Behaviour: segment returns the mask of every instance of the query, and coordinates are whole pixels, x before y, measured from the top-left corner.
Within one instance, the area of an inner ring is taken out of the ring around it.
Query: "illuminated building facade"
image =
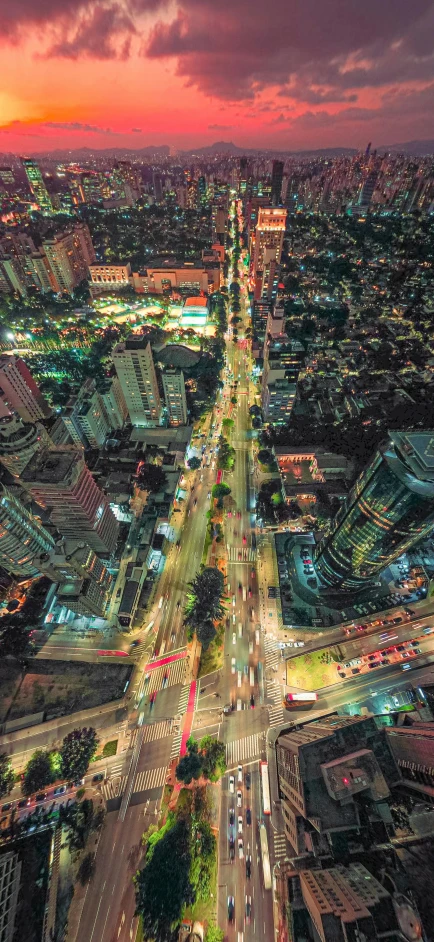
[[[19,357],[5,355],[0,358],[0,397],[11,412],[15,410],[24,422],[31,422],[50,417],[51,409],[40,390],[25,362]]]
[[[161,423],[162,407],[150,343],[142,338],[132,336],[124,342],[117,344],[113,352],[113,360],[117,375],[128,410],[131,423],[135,426],[148,427],[155,427]]]
[[[21,160],[29,185],[30,190],[36,201],[42,213],[45,215],[51,214],[53,210],[51,200],[44,182],[40,168],[37,162],[30,158],[22,158]]]
[[[429,533],[434,524],[434,431],[417,432],[391,432],[387,442],[376,453],[372,461],[359,477],[332,523],[330,531],[319,544],[316,553],[316,571],[323,585],[330,588],[354,590],[362,587],[374,579],[392,562]]]
[[[38,556],[51,552],[54,546],[54,540],[41,524],[9,490],[6,486],[0,484],[0,565],[9,573],[19,576],[37,576],[41,571],[36,562]]]
[[[254,238],[252,262],[252,272],[254,295],[255,300],[262,298],[272,299],[277,293],[277,274],[282,252],[283,241],[286,225],[287,210],[267,207],[260,207],[258,213],[258,219]]]
[[[187,407],[184,375],[181,369],[167,369],[162,375],[164,394],[168,415],[169,422],[170,426],[187,425]]]
[[[64,445],[45,450],[34,455],[24,470],[21,477],[22,483],[40,505],[49,508],[51,521],[61,535],[68,539],[84,541],[97,553],[110,554],[115,550],[118,533],[118,523],[111,509],[107,498],[100,489],[85,464],[82,450],[74,445]]]

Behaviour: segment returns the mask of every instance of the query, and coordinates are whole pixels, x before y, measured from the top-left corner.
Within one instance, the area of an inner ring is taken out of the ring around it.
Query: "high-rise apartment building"
[[[388,441],[377,451],[369,465],[360,475],[333,521],[329,532],[316,549],[316,572],[324,586],[338,589],[357,589],[375,579],[391,563],[429,533],[434,526],[434,431],[397,432],[390,432]]]
[[[11,411],[17,412],[24,422],[32,422],[49,417],[51,413],[51,409],[41,392],[24,361],[20,357],[4,355],[0,357],[0,397]]]
[[[32,456],[43,447],[50,446],[50,438],[44,427],[40,424],[24,423],[16,413],[0,417],[0,461],[13,476],[19,477]]]
[[[15,932],[14,927],[18,901],[22,864],[18,854],[11,850],[6,850],[0,856],[0,898],[1,902],[0,911],[0,938],[1,942],[12,942]]]
[[[187,425],[187,407],[184,375],[181,369],[167,369],[162,373],[162,378],[164,394],[168,414],[169,424],[172,426]]]
[[[28,511],[22,502],[15,497],[5,485],[0,485],[0,564],[8,573],[22,577],[30,577],[38,575],[41,571],[37,563],[37,558],[42,554],[50,553],[54,546],[54,539],[35,517]]]
[[[266,298],[270,300],[277,296],[277,275],[280,262],[286,223],[287,209],[267,208],[261,207],[258,213],[258,219],[255,231],[252,262],[252,271],[254,299]]]
[[[340,716],[332,714],[288,731],[279,736],[276,745],[278,774],[286,836],[297,855],[320,855],[329,853],[336,834],[349,836],[360,830],[364,818],[358,803],[360,797],[364,808],[370,803],[372,817],[383,800],[389,796],[391,786],[400,781],[400,775],[384,731],[378,729],[372,716]]]
[[[108,555],[112,553],[116,546],[118,531],[118,523],[111,509],[107,498],[96,484],[84,461],[82,450],[75,445],[55,446],[49,450],[44,450],[34,455],[22,473],[21,480],[36,502],[50,510],[50,521],[64,538],[86,542],[97,553]]]
[[[434,804],[434,722],[415,722],[410,725],[387,728],[388,741],[402,776],[402,785],[414,795],[419,795],[425,801]]]
[[[128,411],[131,423],[135,426],[154,427],[160,424],[162,408],[150,342],[142,338],[131,336],[125,341],[116,345],[113,352],[113,361]]]
[[[123,427],[128,415],[128,411],[125,400],[118,377],[116,376],[111,379],[106,381],[103,385],[99,385],[98,390],[100,396],[103,404],[111,430],[114,431]]]
[[[73,230],[62,233],[58,233],[52,238],[43,240],[43,250],[48,262],[52,290],[58,293],[72,293],[82,280],[88,277],[89,271],[89,266],[95,262],[95,254],[87,225],[79,224]]]
[[[410,938],[423,939],[423,931],[419,916],[407,898],[400,897],[401,905],[396,905],[387,888],[361,863],[350,863],[348,867],[338,866],[328,869],[302,870],[295,878],[299,883],[304,903],[311,920],[315,939],[324,942],[379,942],[387,936],[388,942],[402,942],[409,940],[408,929],[411,925]]]
[[[21,161],[26,174],[30,189],[41,211],[44,215],[48,215],[52,213],[53,209],[51,200],[44,182],[40,168],[37,162],[30,158],[22,157]]]
[[[113,578],[108,569],[89,546],[82,542],[68,540],[56,545],[49,557],[45,556],[38,561],[41,571],[58,584],[57,595],[57,602],[77,614],[99,617],[105,616],[112,586]]]
[[[272,204],[275,207],[280,205],[282,198],[282,187],[284,163],[279,160],[273,160],[272,168],[271,187]]]

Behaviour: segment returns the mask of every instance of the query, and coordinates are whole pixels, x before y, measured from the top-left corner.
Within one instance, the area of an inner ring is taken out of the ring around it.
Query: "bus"
[[[318,694],[315,692],[305,691],[301,691],[296,693],[287,693],[281,704],[288,710],[295,709],[295,710],[308,709],[318,700]]]
[[[272,884],[271,879],[271,872],[268,845],[267,831],[263,822],[259,827],[263,871],[264,885],[265,889],[271,889]]]
[[[268,765],[266,761],[261,761],[260,764],[261,789],[263,812],[266,815],[271,815],[270,793],[268,769]]]

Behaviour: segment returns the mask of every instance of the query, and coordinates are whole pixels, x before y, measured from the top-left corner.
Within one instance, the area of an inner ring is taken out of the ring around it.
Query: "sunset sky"
[[[434,137],[434,3],[427,0],[217,0],[129,0],[0,0],[1,79],[0,84],[0,150],[27,153],[62,147],[140,146],[166,144],[181,148],[198,146],[218,140],[233,141],[240,146],[291,150],[342,145],[361,147]]]

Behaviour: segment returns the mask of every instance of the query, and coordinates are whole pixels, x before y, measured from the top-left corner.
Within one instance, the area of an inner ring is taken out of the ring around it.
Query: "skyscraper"
[[[12,475],[19,477],[32,456],[44,446],[49,445],[50,441],[48,434],[42,425],[22,422],[17,414],[0,417],[0,461]]]
[[[411,791],[414,795],[419,794],[423,799],[434,805],[434,722],[415,722],[409,725],[387,728],[387,736],[393,754],[400,770],[405,788]]]
[[[52,238],[43,240],[43,248],[48,262],[52,289],[57,293],[72,293],[82,280],[88,277],[89,271],[89,265],[95,263],[95,255],[89,231],[86,225],[78,225],[72,230],[65,232],[58,233]]]
[[[272,203],[274,207],[280,205],[282,196],[282,187],[284,163],[279,160],[273,160],[272,169],[271,187],[272,193]]]
[[[258,219],[255,232],[252,262],[252,272],[254,296],[255,301],[261,298],[273,299],[277,292],[277,272],[280,261],[286,224],[287,210],[261,207],[258,212]]]
[[[21,480],[32,496],[41,506],[50,509],[50,519],[61,535],[68,539],[83,541],[97,553],[108,554],[112,553],[116,546],[118,531],[118,523],[111,509],[107,498],[96,484],[84,461],[82,450],[74,445],[64,445],[45,450],[34,455],[22,473]]]
[[[36,560],[41,554],[50,553],[54,546],[54,539],[42,525],[10,491],[5,485],[0,484],[0,564],[8,573],[18,576],[37,576],[40,572]]]
[[[377,451],[369,465],[358,478],[332,523],[330,531],[319,544],[316,553],[316,571],[325,587],[340,589],[357,589],[373,580],[392,562],[430,532],[434,523],[434,431],[400,432],[391,432],[388,441]]]
[[[11,411],[16,411],[25,422],[30,422],[49,417],[51,413],[51,409],[41,392],[24,361],[20,357],[4,355],[0,357],[0,396]]]
[[[166,369],[162,376],[164,395],[168,413],[169,424],[173,426],[186,425],[187,421],[187,409],[184,374],[181,369]]]
[[[44,182],[40,168],[37,162],[30,158],[22,158],[21,160],[26,174],[30,189],[42,213],[45,215],[51,214],[53,210],[51,200]]]
[[[161,423],[161,402],[150,342],[142,338],[131,335],[125,342],[117,344],[113,352],[113,361],[128,410],[131,423],[136,426],[153,427]]]

